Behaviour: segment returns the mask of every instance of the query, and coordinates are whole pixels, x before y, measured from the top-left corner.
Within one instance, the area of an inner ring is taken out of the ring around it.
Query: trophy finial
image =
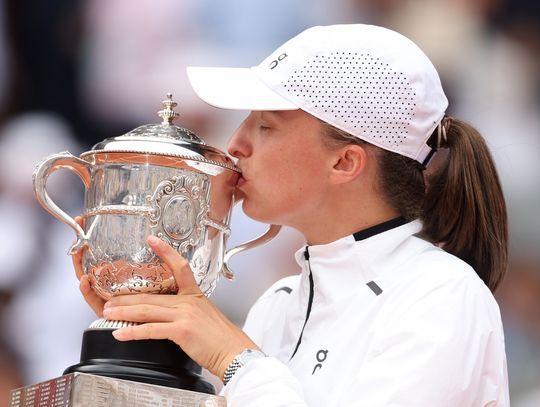
[[[178,105],[178,103],[172,100],[172,93],[168,92],[166,95],[167,99],[161,102],[165,108],[165,109],[159,111],[158,114],[162,119],[162,124],[171,125],[174,120],[179,114],[172,109]]]

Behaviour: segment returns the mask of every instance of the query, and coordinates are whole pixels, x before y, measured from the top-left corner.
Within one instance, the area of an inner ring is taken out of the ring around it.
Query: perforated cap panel
[[[292,76],[283,82],[283,87],[295,97],[304,99],[305,103],[310,105],[312,110],[323,114],[325,120],[340,128],[354,129],[355,135],[387,148],[395,147],[406,140],[416,104],[414,92],[404,74],[393,70],[390,66],[369,53],[345,52],[332,52],[324,55],[319,55],[300,69],[292,72]]]

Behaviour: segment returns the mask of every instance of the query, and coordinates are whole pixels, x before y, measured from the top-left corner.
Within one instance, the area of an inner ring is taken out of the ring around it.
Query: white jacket
[[[364,236],[348,236],[327,245],[309,246],[298,251],[295,256],[302,269],[301,275],[284,278],[276,283],[258,300],[249,313],[244,330],[271,357],[254,360],[238,370],[223,391],[229,407],[266,406],[460,406],[509,406],[507,375],[503,331],[499,309],[489,289],[466,263],[414,235],[422,226],[416,220],[377,234],[373,229]],[[307,249],[309,260],[304,257]]]

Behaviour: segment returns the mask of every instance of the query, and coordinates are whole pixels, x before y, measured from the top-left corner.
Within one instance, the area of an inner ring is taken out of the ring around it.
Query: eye
[[[261,132],[266,131],[270,129],[269,127],[261,124],[260,126],[259,124],[259,129]]]

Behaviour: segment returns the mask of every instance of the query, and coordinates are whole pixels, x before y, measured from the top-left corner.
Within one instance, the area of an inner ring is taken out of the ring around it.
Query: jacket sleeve
[[[307,406],[304,400],[301,385],[297,379],[292,374],[288,367],[274,357],[268,357],[251,361],[250,363],[238,370],[224,389],[223,394],[226,398],[228,407],[274,407],[283,406],[298,407]]]
[[[269,357],[253,360],[245,366],[239,369],[223,389],[222,394],[227,398],[227,407],[266,407],[289,406],[297,407],[306,406],[301,384],[286,365],[274,357]],[[276,289],[283,286],[294,287],[298,284],[298,276],[290,276],[275,283],[258,299],[249,312],[243,329],[264,351],[264,339],[266,327],[266,321],[280,313],[287,307],[287,303],[280,301],[285,293],[276,294]]]

